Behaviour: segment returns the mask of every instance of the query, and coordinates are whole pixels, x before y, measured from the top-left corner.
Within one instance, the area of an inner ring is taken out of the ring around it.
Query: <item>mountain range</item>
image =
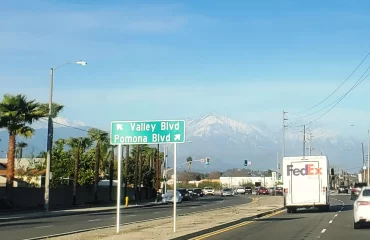
[[[247,168],[258,169],[277,169],[277,158],[281,158],[282,140],[282,129],[270,128],[268,124],[262,123],[246,123],[223,116],[212,114],[207,114],[197,118],[186,120],[186,143],[178,145],[177,162],[181,171],[186,169],[185,159],[190,155],[195,160],[192,165],[191,170],[204,172],[237,168],[245,168],[243,160],[251,160],[251,165]],[[353,137],[346,136],[323,129],[315,128],[306,131],[306,148],[312,147],[312,155],[328,155],[331,165],[356,173],[362,166],[362,154],[360,141]],[[80,122],[57,118],[55,122],[54,139],[85,136],[89,127]],[[28,143],[28,147],[24,150],[24,154],[37,153],[46,149],[47,126],[45,122],[39,122],[33,126],[36,134],[30,139],[17,138],[18,141],[24,141]],[[285,133],[285,156],[301,156],[303,152],[303,131],[287,127]],[[0,133],[0,155],[7,151],[8,133],[2,129]],[[172,147],[169,146],[169,166],[173,166]],[[200,162],[200,159],[210,157],[210,166]],[[310,149],[306,149],[307,156]]]

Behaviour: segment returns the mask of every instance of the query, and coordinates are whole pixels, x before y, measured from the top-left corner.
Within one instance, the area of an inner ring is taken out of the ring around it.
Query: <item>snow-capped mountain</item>
[[[189,154],[195,160],[192,165],[192,170],[205,171],[221,170],[233,168],[244,168],[244,160],[248,160],[252,161],[251,168],[256,169],[276,169],[277,161],[277,153],[281,157],[282,141],[282,133],[281,129],[270,129],[268,123],[246,123],[232,119],[228,117],[214,114],[207,114],[197,118],[186,120],[186,143],[178,145],[177,161],[180,168],[179,170],[185,170],[184,164]],[[306,129],[306,155],[308,155],[310,147],[313,155],[323,154],[328,156],[331,163],[332,164],[345,169],[351,169],[356,172],[362,166],[362,154],[360,141],[352,137],[342,135],[324,128],[313,128],[311,129]],[[60,124],[55,124],[54,139],[85,136],[89,127],[80,122],[59,118],[54,120]],[[288,127],[285,132],[285,156],[303,155],[303,129]],[[25,154],[29,153],[33,151],[37,153],[45,149],[46,143],[47,128],[46,121],[33,125],[36,130],[35,135],[30,139],[21,139],[29,143],[29,147],[25,150]],[[8,136],[6,131],[0,131],[0,151],[5,151],[7,148],[7,142]],[[211,157],[211,164],[207,166],[199,161],[200,158]],[[169,151],[169,165],[172,166],[172,149],[170,146]],[[73,128],[65,127],[65,125],[74,127]]]

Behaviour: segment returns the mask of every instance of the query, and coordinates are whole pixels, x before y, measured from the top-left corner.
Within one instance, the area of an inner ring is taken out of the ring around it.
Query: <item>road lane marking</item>
[[[330,224],[334,221],[332,220],[330,220],[329,223]]]
[[[88,220],[88,222],[92,222],[101,221],[101,219],[91,219],[93,220]]]
[[[47,225],[45,226],[39,226],[34,228],[44,228],[53,227],[53,225]]]
[[[272,213],[260,218],[254,218],[253,220],[249,221],[247,221],[228,227],[209,233],[193,238],[189,239],[190,240],[200,240],[208,238],[212,236],[213,236],[230,231],[253,223],[260,219],[268,218],[273,216],[278,215],[285,212],[287,210],[283,209],[285,210],[281,210],[274,213]]]
[[[326,232],[326,229],[323,229],[321,232],[322,234]]]
[[[134,217],[138,215],[125,215],[127,216],[123,216],[126,217]]]

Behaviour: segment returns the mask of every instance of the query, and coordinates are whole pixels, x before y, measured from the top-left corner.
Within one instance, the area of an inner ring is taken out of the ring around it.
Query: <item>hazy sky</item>
[[[68,119],[82,121],[91,126],[108,128],[111,120],[179,119],[211,112],[229,116],[242,121],[260,121],[275,125],[281,124],[281,111],[297,112],[310,108],[330,94],[351,73],[370,50],[369,15],[370,1],[283,1],[271,0],[251,1],[247,0],[223,1],[208,0],[158,1],[117,1],[43,1],[37,0],[11,1],[0,1],[0,93],[22,93],[41,101],[48,101],[49,69],[69,61],[84,60],[88,62],[88,66],[69,65],[55,71],[55,101],[66,106],[62,115]],[[368,110],[370,77],[347,96],[340,104],[317,123],[341,131],[356,131],[348,126],[355,123],[356,129],[366,135],[370,114]],[[298,115],[288,114],[293,124],[300,125],[302,121],[296,118],[322,109],[351,88],[370,63],[370,57],[354,76],[329,100],[313,110]],[[304,122],[309,122],[321,116],[324,110],[306,118]]]

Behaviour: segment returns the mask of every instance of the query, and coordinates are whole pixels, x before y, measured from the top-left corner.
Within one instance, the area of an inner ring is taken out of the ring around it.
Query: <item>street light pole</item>
[[[54,80],[53,79],[55,70],[63,66],[70,64],[76,64],[80,65],[85,66],[87,63],[83,61],[79,61],[75,62],[68,62],[58,66],[59,67],[51,68],[50,71],[50,83],[49,102],[48,123],[47,147],[46,167],[45,182],[44,203],[44,208],[45,212],[49,212],[49,202],[50,196],[49,198],[50,186],[50,178],[51,160],[51,156],[53,141],[53,124],[52,115],[53,93],[53,84]]]

